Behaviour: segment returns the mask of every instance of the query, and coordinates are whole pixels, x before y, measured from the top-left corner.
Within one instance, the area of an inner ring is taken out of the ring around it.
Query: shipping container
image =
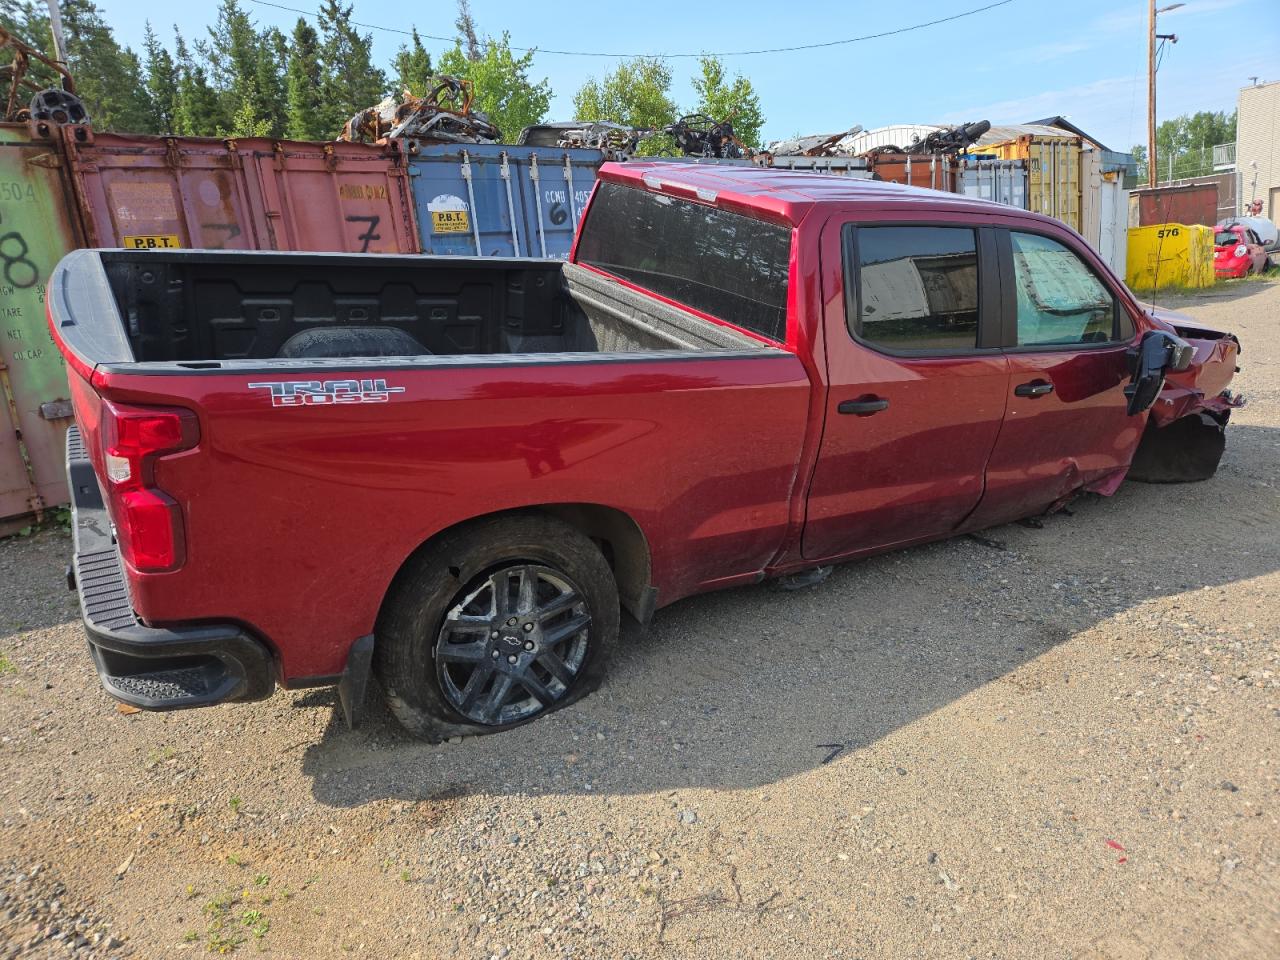
[[[1213,260],[1214,244],[1214,231],[1212,227],[1193,224],[1168,223],[1128,229],[1128,241],[1126,283],[1136,293],[1148,292],[1163,287],[1170,286],[1198,288],[1212,286],[1215,280]]]
[[[1025,209],[1028,201],[1028,178],[1026,161],[1018,160],[960,159],[956,174],[956,188],[958,193]]]
[[[238,150],[245,165],[251,204],[265,219],[269,248],[279,250],[373,253],[420,253],[413,201],[405,160],[395,143],[386,146],[340,142],[267,141],[252,139],[238,141]]]
[[[348,252],[419,252],[418,239],[403,159],[395,147],[340,143],[306,143],[255,138],[231,139],[156,137],[92,134],[82,142],[67,138],[73,180],[92,247],[300,250]]]
[[[1212,226],[1218,222],[1218,181],[1214,179],[1207,182],[1191,183],[1183,185],[1148,188],[1132,191],[1137,198],[1138,226],[1149,226],[1167,223],[1199,224]]]
[[[993,139],[1006,133],[1013,134],[1024,128],[1040,129],[1033,124],[1009,127],[995,127],[979,141],[973,152],[1008,160],[1023,160],[1027,162],[1028,176],[1028,194],[1027,209],[1054,217],[1079,231],[1081,186],[1080,173],[1081,139],[1074,136],[1051,136],[1038,133],[1025,133],[1002,140]]]
[[[525,256],[567,259],[577,225],[594,186],[597,168],[605,161],[599,150],[507,145],[472,145],[446,144],[414,147],[408,165],[423,252],[444,255]]]
[[[874,153],[867,158],[868,168],[879,180],[951,192],[955,192],[956,181],[955,177],[956,159],[951,155],[918,155],[891,153]]]
[[[1102,151],[1086,150],[1081,153],[1081,223],[1080,232],[1118,276],[1124,277],[1127,259],[1128,191],[1124,191],[1120,171],[1109,171]]]
[[[0,534],[8,533],[29,521],[26,517],[67,501],[64,470],[65,431],[72,414],[63,359],[51,340],[45,313],[46,286],[52,269],[64,255],[84,242],[58,142],[33,138],[26,124],[0,124],[0,342],[5,348],[0,356]]]
[[[775,169],[786,169],[863,178],[870,178],[872,174],[866,159],[861,157],[825,157],[787,156],[769,156],[768,166]]]

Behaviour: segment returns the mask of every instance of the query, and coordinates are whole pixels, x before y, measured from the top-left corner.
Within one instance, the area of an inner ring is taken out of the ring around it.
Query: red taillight
[[[143,572],[156,572],[174,569],[184,561],[185,549],[181,509],[176,502],[155,486],[154,463],[159,457],[192,448],[198,440],[198,423],[192,411],[175,408],[130,407],[106,402],[104,406],[103,439],[108,492],[122,556],[134,568]]]

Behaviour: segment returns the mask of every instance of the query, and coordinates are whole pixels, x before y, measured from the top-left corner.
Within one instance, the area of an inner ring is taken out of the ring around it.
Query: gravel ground
[[[1251,400],[1230,427],[1227,455],[1214,481],[1182,487],[1127,485],[1113,498],[1084,500],[1039,528],[1016,526],[840,567],[823,585],[791,594],[765,585],[680,602],[628,645],[605,689],[582,704],[512,733],[433,747],[407,740],[382,713],[355,733],[335,719],[329,690],[282,694],[262,703],[175,714],[122,714],[98,687],[62,576],[70,540],[55,530],[0,547],[0,957],[175,957],[234,952],[292,957],[778,957],[1259,958],[1280,956],[1280,651],[1280,495],[1280,326],[1280,282],[1245,282],[1171,305],[1239,333],[1245,346],[1238,385]]]

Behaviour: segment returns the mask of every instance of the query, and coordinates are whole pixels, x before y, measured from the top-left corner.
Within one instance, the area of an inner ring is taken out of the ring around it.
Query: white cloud
[[[1126,151],[1135,143],[1146,141],[1146,69],[1128,76],[1113,76],[1088,83],[991,102],[979,103],[946,113],[939,122],[956,123],[988,118],[993,124],[1018,123],[1061,114],[1112,149]],[[1196,69],[1162,73],[1159,91],[1159,119],[1205,110],[1235,110],[1238,90],[1248,84],[1249,75],[1265,76],[1275,65],[1263,54],[1237,59],[1227,58],[1199,65]]]

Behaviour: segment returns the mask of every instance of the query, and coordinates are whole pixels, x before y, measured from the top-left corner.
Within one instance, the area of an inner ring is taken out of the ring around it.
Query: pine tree
[[[318,33],[303,19],[299,17],[292,34],[292,42],[289,48],[286,79],[287,89],[287,113],[286,136],[295,139],[325,139],[335,132],[325,127],[321,109],[322,73]]]
[[[146,53],[146,72],[145,87],[149,103],[152,131],[158,133],[173,133],[176,128],[177,99],[179,94],[177,70],[172,57],[156,36],[148,20],[145,25],[144,46]]]
[[[62,16],[67,54],[67,66],[76,81],[77,93],[84,102],[91,121],[96,129],[143,133],[154,132],[150,102],[142,75],[141,64],[136,54],[116,41],[112,30],[91,0],[62,0]],[[17,31],[37,47],[52,46],[48,17],[34,4],[13,3],[8,8],[23,20]],[[33,78],[39,78],[38,82],[52,82],[52,75],[33,70]]]
[[[423,96],[428,91],[434,72],[430,53],[426,50],[415,28],[413,28],[411,45],[402,45],[393,59],[392,65],[397,77],[397,85],[393,93],[399,98],[405,89],[416,96]]]
[[[266,136],[280,137],[284,135],[288,124],[288,107],[286,81],[284,70],[287,60],[287,43],[285,37],[277,28],[271,27],[260,33],[256,75],[253,92],[258,116],[265,122]]]
[[[458,0],[458,14],[454,24],[459,33],[458,46],[463,49],[468,60],[476,61],[482,58],[481,46],[477,33],[475,21],[470,9],[469,0]]]
[[[218,128],[230,125],[230,118],[222,118],[219,100],[210,83],[202,59],[195,58],[182,35],[175,28],[175,63],[178,80],[178,94],[175,105],[175,132],[187,136],[213,136]],[[202,44],[197,44],[197,54],[201,52]]]
[[[336,0],[324,0],[319,11],[319,31],[321,39],[322,91],[320,116],[330,136],[335,135],[356,112],[380,102],[386,95],[387,81],[384,73],[372,65],[372,36],[359,34],[350,21],[352,5],[344,7]]]
[[[273,111],[263,98],[259,78],[260,62],[264,56],[263,43],[248,14],[240,8],[238,0],[222,0],[215,25],[209,28],[208,48],[213,87],[220,101],[221,129],[243,128],[245,124],[235,119],[252,116],[256,120],[266,120]]]

